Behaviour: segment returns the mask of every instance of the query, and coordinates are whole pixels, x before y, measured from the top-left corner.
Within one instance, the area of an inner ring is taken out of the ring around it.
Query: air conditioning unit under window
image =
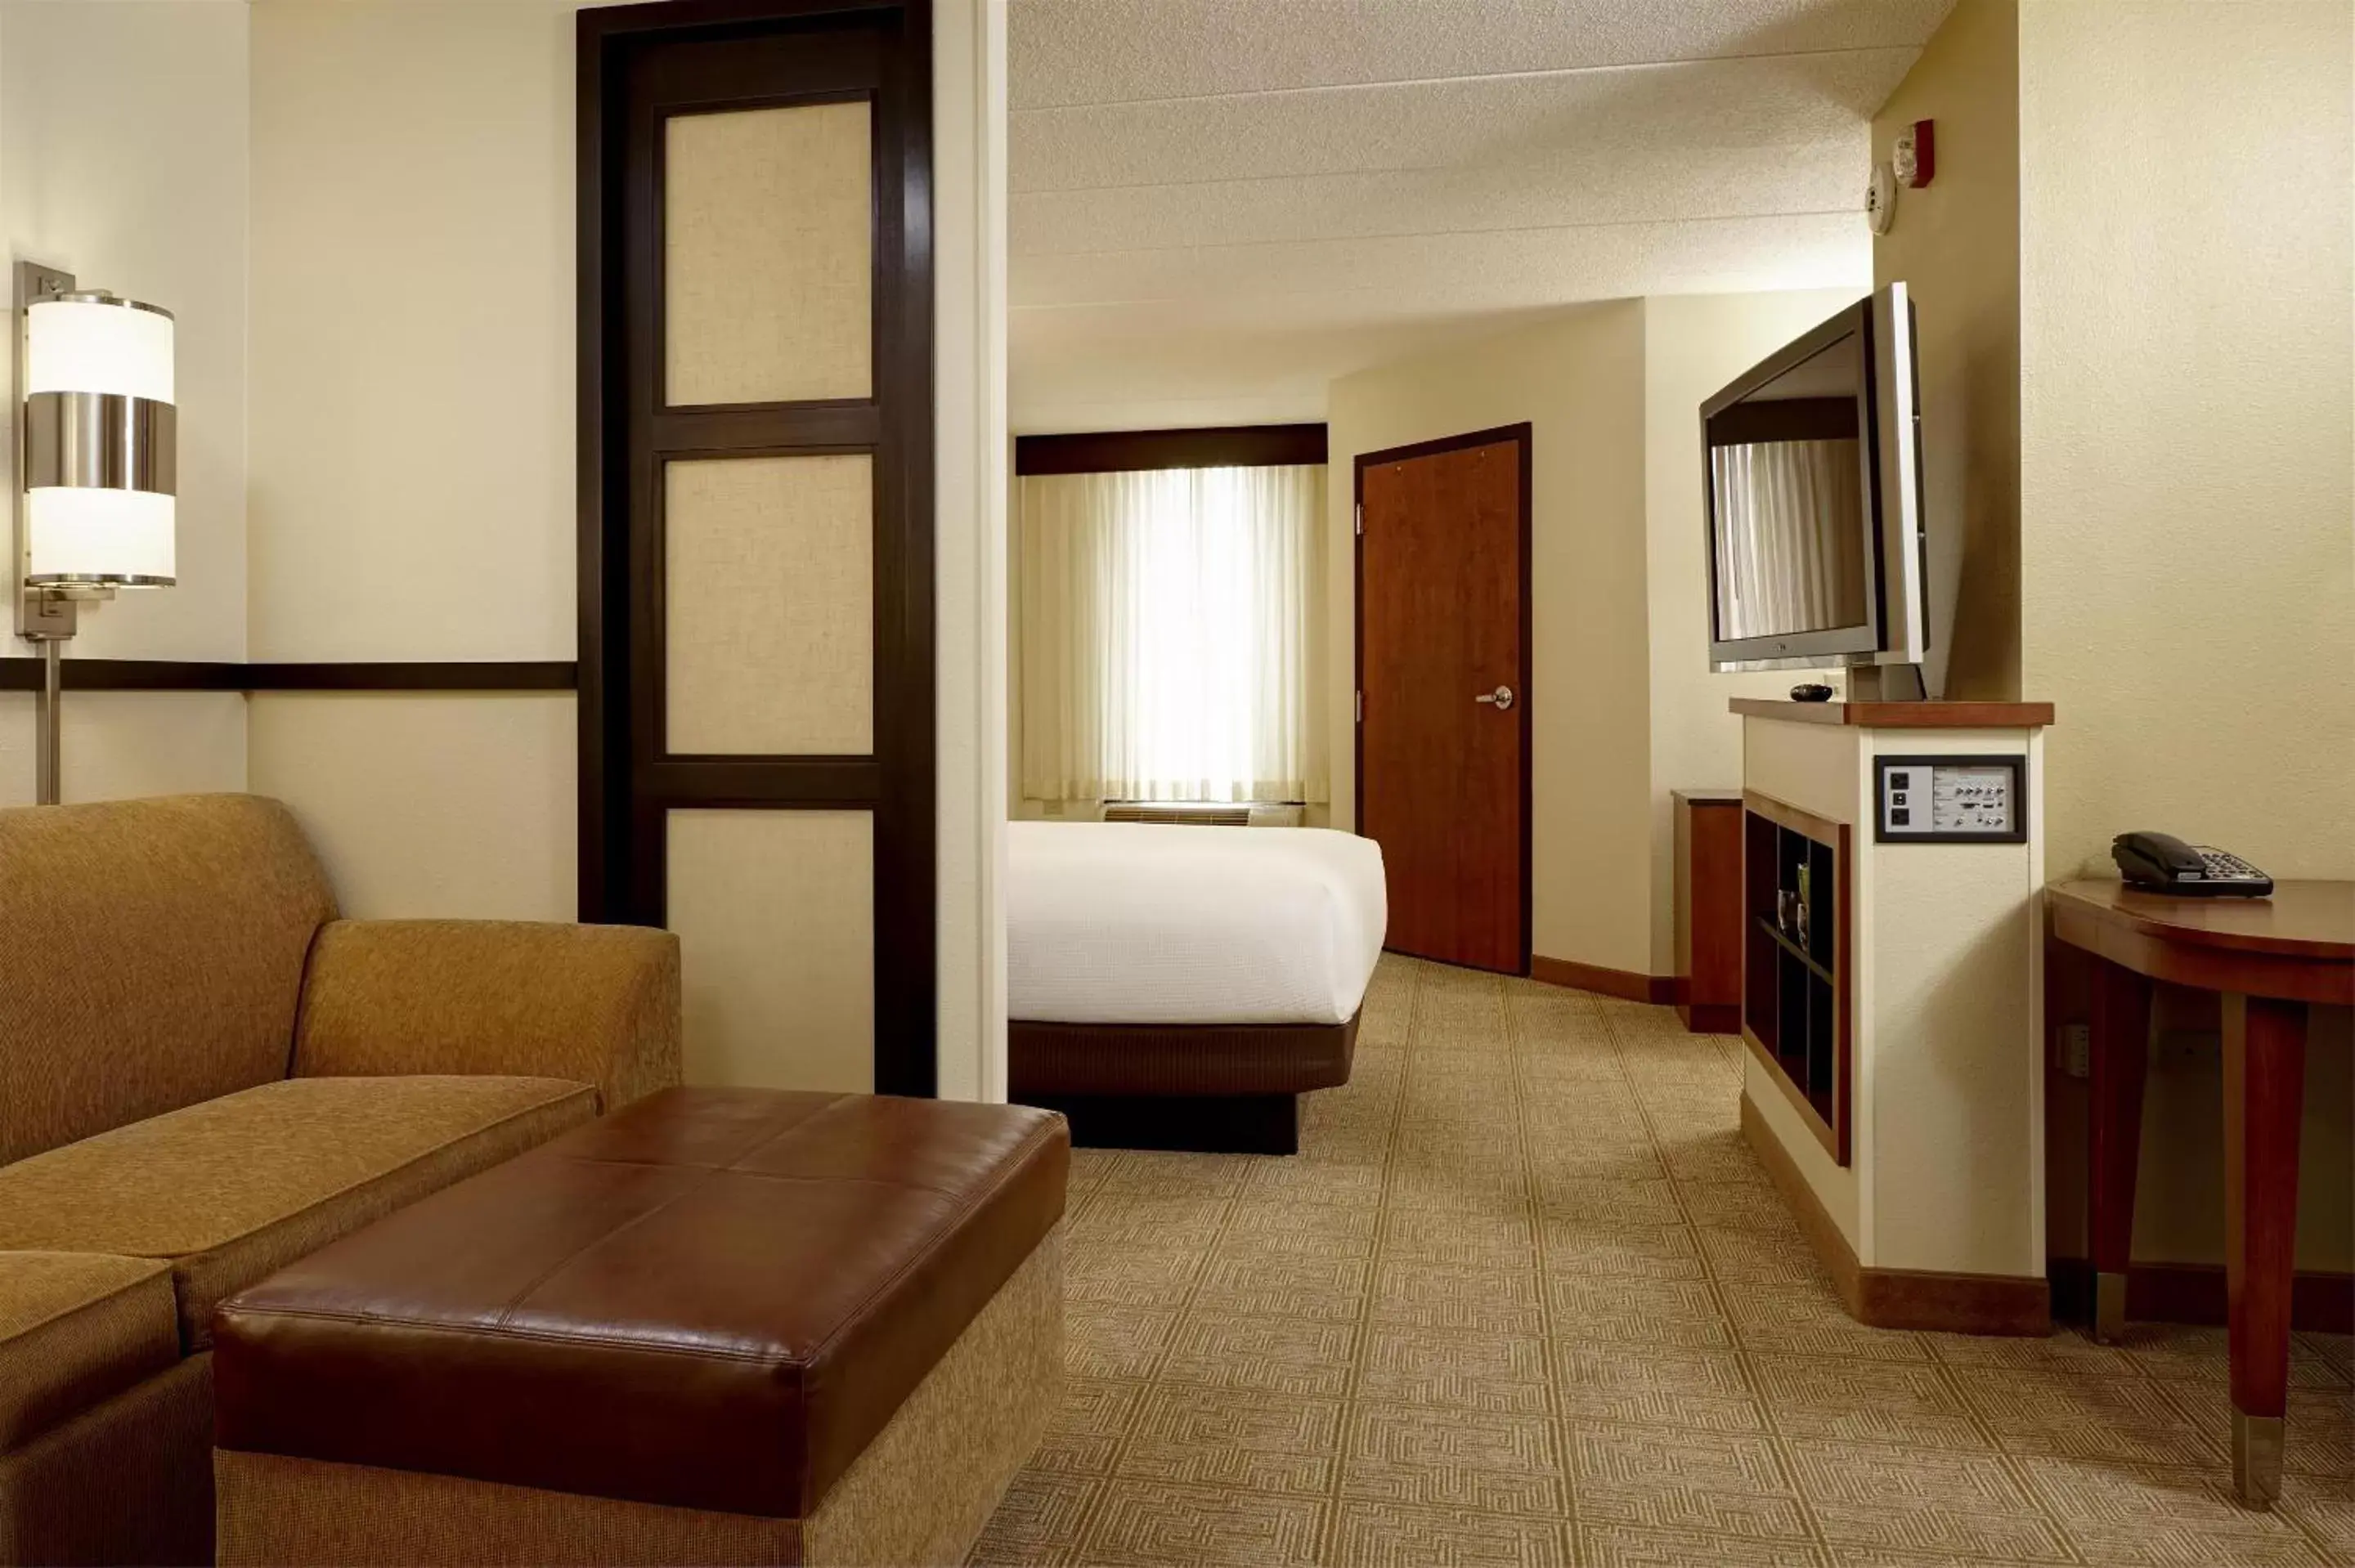
[[[1111,822],[1227,826],[1301,826],[1304,810],[1298,803],[1230,803],[1142,801],[1114,801],[1104,804],[1101,820]]]

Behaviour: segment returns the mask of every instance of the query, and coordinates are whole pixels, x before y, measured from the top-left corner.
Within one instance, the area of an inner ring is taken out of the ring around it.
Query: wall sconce
[[[168,311],[101,291],[78,291],[71,275],[37,263],[16,265],[16,384],[21,403],[14,492],[19,589],[16,630],[42,650],[45,670],[37,719],[37,800],[47,805],[59,799],[59,725],[62,643],[76,633],[80,604],[112,599],[118,588],[169,587],[176,581],[176,414],[175,390],[175,323]]]

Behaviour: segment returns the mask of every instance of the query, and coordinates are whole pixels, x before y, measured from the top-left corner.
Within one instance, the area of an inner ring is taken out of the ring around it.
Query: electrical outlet
[[[2090,1026],[2084,1022],[2062,1025],[2059,1033],[2059,1041],[2062,1069],[2067,1076],[2077,1079],[2087,1079],[2090,1075]]]

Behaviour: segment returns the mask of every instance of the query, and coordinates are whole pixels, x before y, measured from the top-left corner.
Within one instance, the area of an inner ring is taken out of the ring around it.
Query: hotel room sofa
[[[0,811],[0,1563],[210,1560],[211,1320],[218,1302],[322,1245],[608,1111],[678,1082],[679,1003],[677,938],[650,929],[504,922],[341,920],[319,863],[284,806],[256,796],[212,795]]]

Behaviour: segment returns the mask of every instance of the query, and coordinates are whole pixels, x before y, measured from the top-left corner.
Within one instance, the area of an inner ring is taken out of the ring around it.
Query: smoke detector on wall
[[[1865,198],[1865,209],[1870,229],[1876,236],[1888,233],[1894,220],[1898,187],[1896,175],[1890,163],[1883,162],[1873,164]]]

